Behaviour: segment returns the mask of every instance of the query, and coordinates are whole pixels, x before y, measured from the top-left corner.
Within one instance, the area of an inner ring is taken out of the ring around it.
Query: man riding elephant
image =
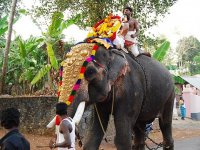
[[[124,8],[123,13],[123,14],[128,16],[129,20],[128,18],[129,30],[125,36],[125,47],[127,47],[127,49],[131,51],[134,56],[136,57],[138,56],[140,52],[139,52],[137,44],[138,44],[137,38],[139,34],[139,24],[136,19],[132,18],[133,11],[132,8],[127,6],[127,7]]]

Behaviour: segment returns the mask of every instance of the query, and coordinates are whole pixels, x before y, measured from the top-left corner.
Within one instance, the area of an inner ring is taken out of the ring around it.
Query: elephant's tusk
[[[56,120],[56,115],[49,123],[47,126],[47,128],[53,128],[55,126]]]
[[[78,125],[82,117],[85,107],[85,101],[84,101],[80,103],[73,118],[73,122],[74,121],[76,125]]]

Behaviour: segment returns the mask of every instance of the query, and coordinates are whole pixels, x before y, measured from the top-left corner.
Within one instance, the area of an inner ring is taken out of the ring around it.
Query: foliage
[[[52,49],[52,44],[51,44],[47,42],[46,41],[47,48],[47,52],[50,59],[51,65],[54,69],[58,70],[58,63],[56,58],[54,54],[53,47]]]
[[[144,31],[156,24],[168,11],[169,7],[173,5],[177,0],[159,1],[158,0],[154,1],[142,0],[144,1],[126,0],[121,1],[105,0],[100,1],[98,0],[83,0],[85,1],[73,0],[39,0],[41,4],[41,6],[36,6],[31,10],[34,14],[35,18],[44,18],[45,16],[45,20],[47,23],[51,15],[55,12],[59,11],[68,13],[68,17],[73,19],[74,17],[75,19],[78,14],[80,16],[76,24],[84,28],[88,26],[92,26],[98,21],[106,17],[109,13],[114,12],[122,11],[123,7],[127,5],[131,6],[133,9],[133,17],[137,19],[140,24],[141,31],[140,38],[142,41],[145,39],[144,35]]]
[[[47,54],[50,61],[50,64],[47,65],[42,67],[37,74],[33,79],[31,83],[31,84],[35,84],[36,83],[52,69],[50,68],[52,68],[57,71],[58,71],[59,67],[58,65],[58,61],[55,54],[55,49],[54,49],[57,43],[62,44],[62,43],[60,39],[63,37],[62,33],[64,29],[65,29],[70,25],[74,23],[73,20],[64,20],[64,17],[62,13],[60,12],[55,12],[52,17],[52,19],[51,23],[48,28],[47,32],[43,34],[45,36],[43,37],[46,45]],[[62,46],[64,45],[60,45]]]
[[[187,69],[188,67],[189,71],[188,74],[192,75],[200,73],[200,67],[198,59],[200,55],[200,42],[195,37],[191,36],[190,37],[186,37],[179,40],[178,45],[176,49],[176,50],[178,54],[178,66],[180,70]]]
[[[192,75],[199,74],[200,74],[200,52],[197,54],[198,55],[193,58],[193,62],[191,64],[190,62],[189,68]]]
[[[8,15],[11,10],[12,0],[0,0],[0,18],[1,18],[6,15]],[[15,16],[19,16],[18,12],[16,12]],[[18,4],[22,3],[21,2],[21,0],[18,0]],[[17,5],[17,8],[19,8],[19,5]]]
[[[153,58],[159,61],[160,62],[161,62],[165,59],[168,49],[169,51],[170,46],[170,42],[166,40],[158,47],[158,48],[153,54]],[[174,83],[183,84],[185,82],[182,78],[178,76],[172,75],[173,77]],[[165,67],[169,70],[176,70],[177,68],[178,67],[171,65],[169,65]],[[176,91],[177,93],[177,88]]]
[[[0,19],[3,15],[8,14],[9,10],[10,11],[12,0],[0,0]]]
[[[17,94],[29,93],[33,86],[34,90],[38,90],[44,86],[47,80],[47,76],[45,76],[50,70],[53,71],[53,67],[56,71],[58,68],[58,60],[62,60],[64,52],[65,45],[62,41],[63,36],[62,34],[63,30],[69,26],[74,23],[73,20],[64,20],[62,13],[56,12],[54,16],[52,16],[52,22],[47,31],[41,38],[31,37],[25,41],[21,37],[17,37],[11,44],[9,57],[8,64],[8,69],[6,79],[6,86],[11,88],[17,85],[17,89],[21,92]],[[1,24],[0,25],[0,33],[2,33],[0,45],[0,67],[2,67],[3,57],[3,50],[5,47],[5,40],[4,35],[7,30],[7,17],[3,17],[5,18],[0,19]],[[50,64],[48,64],[48,58],[49,56]],[[52,80],[54,76],[51,71]],[[30,85],[34,83],[34,86]],[[26,11],[21,10],[22,12]]]
[[[185,79],[184,81],[180,76],[177,76],[173,75],[174,83],[177,84],[184,84],[185,83]]]
[[[175,94],[178,95],[182,95],[182,91],[175,85],[174,84]],[[181,84],[181,83],[180,82],[180,84]]]
[[[6,16],[0,19],[0,56],[2,59],[0,59],[0,64],[2,67],[3,62],[3,48],[5,48],[6,40],[4,36],[6,31],[8,30],[7,16]]]
[[[43,66],[34,78],[31,82],[32,85],[38,82],[41,78],[42,77],[48,72],[50,71],[51,67],[51,66],[52,65],[48,64],[44,66]]]
[[[170,42],[168,41],[164,41],[158,49],[154,52],[153,57],[154,58],[161,62],[161,60],[162,62],[170,46]]]
[[[47,57],[45,52],[42,48],[42,44],[44,43],[43,39],[41,38],[30,37],[29,39],[25,40],[21,39],[21,37],[17,37],[16,39],[11,42],[11,44],[8,62],[8,67],[6,79],[6,85],[10,87],[17,86],[18,90],[23,89],[24,89],[24,91],[20,91],[22,95],[23,94],[30,92],[30,87],[31,89],[30,83],[37,72],[47,61]],[[35,89],[37,89],[41,88],[41,84],[42,86],[45,81],[45,77],[43,81],[42,79],[36,86],[35,84]],[[0,55],[0,58],[3,58],[3,55]],[[0,63],[0,67],[2,67],[2,63]]]
[[[0,37],[3,36],[8,29],[8,23],[7,22],[8,16],[4,16],[4,17],[0,19]]]

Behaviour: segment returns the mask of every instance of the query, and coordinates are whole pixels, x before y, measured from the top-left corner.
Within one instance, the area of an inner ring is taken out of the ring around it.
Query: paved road
[[[178,140],[175,140],[175,146],[174,150],[200,150],[200,137],[194,137],[190,138]],[[157,149],[160,150],[162,150],[162,148]]]
[[[193,138],[178,140],[179,141],[175,141],[175,150],[200,150],[200,137],[191,137]]]

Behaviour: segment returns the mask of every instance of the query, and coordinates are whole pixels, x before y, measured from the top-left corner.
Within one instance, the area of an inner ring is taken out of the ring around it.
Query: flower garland
[[[74,86],[72,91],[66,103],[68,104],[66,105],[69,105],[73,102],[74,98],[74,97],[80,86],[81,82],[81,81],[84,77],[84,72],[85,74],[86,67],[88,63],[94,60],[95,55],[98,48],[98,45],[96,44],[93,46],[93,50],[91,52],[91,56],[86,59],[83,64],[80,70],[80,73],[79,78]]]
[[[116,38],[116,34],[119,29],[121,25],[121,20],[119,16],[113,16],[111,13],[109,16],[95,24],[92,29],[88,34],[87,37],[95,37],[106,38],[110,38],[111,42],[112,41]]]
[[[74,86],[73,87],[72,91],[67,100],[65,101],[67,105],[70,105],[73,101],[76,93],[80,87],[81,81],[84,77],[84,72],[85,74],[87,64],[92,61],[94,60],[95,55],[98,48],[98,46],[96,43],[93,47],[93,48],[91,52],[91,56],[87,58],[86,59],[83,63],[82,68],[81,66],[79,77]],[[60,96],[60,92],[62,84],[62,80],[63,66],[61,66],[60,69],[60,82],[59,86],[60,85],[59,87],[58,96]]]

